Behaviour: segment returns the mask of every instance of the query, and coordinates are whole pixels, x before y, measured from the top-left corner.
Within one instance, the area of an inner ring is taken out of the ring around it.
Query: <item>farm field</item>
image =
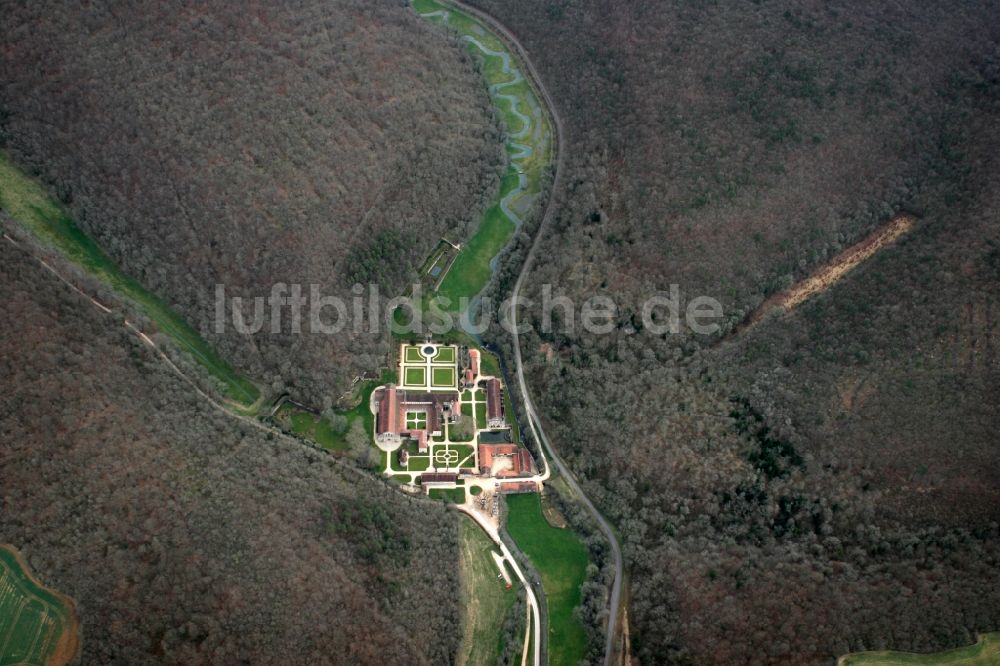
[[[470,518],[463,516],[460,529],[460,576],[463,600],[462,641],[458,659],[460,665],[475,666],[495,664],[503,648],[503,625],[516,600],[517,592],[513,589],[506,589],[504,582],[497,578],[498,570],[491,554],[495,549],[494,544]]]
[[[77,621],[71,600],[46,588],[32,576],[22,558],[10,546],[0,546],[0,666],[27,664],[66,664],[77,655],[79,644]]]
[[[582,585],[585,579],[588,560],[586,548],[572,531],[553,527],[544,519],[539,494],[510,495],[505,499],[509,508],[507,529],[517,545],[528,557],[540,574],[549,612],[549,663],[555,665],[576,665],[582,660],[587,641],[586,628],[574,617],[573,610],[580,602]]]
[[[864,652],[847,655],[838,659],[838,666],[992,666],[1000,663],[1000,631],[980,635],[978,642],[972,645],[944,651],[926,654],[890,651]]]
[[[76,264],[108,285],[130,302],[183,350],[187,352],[215,378],[221,382],[226,396],[249,410],[261,395],[258,387],[250,380],[240,374],[218,355],[184,319],[156,296],[148,291],[134,279],[124,274],[110,258],[66,214],[39,184],[27,176],[4,154],[0,152],[0,208],[44,242],[50,244]]]

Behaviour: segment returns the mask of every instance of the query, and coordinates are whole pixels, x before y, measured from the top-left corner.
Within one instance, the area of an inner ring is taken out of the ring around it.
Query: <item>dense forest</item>
[[[498,125],[473,60],[399,1],[299,1],[283,3],[68,3],[58,2],[5,3],[0,35],[5,54],[0,63],[0,145],[31,173],[39,175],[80,224],[130,274],[181,312],[235,365],[278,390],[284,386],[318,407],[341,393],[353,375],[376,367],[384,354],[383,336],[355,334],[350,326],[344,335],[292,334],[287,317],[281,334],[241,335],[229,324],[221,334],[215,328],[215,284],[225,284],[229,297],[266,297],[275,283],[317,284],[323,294],[349,297],[354,281],[380,283],[388,297],[399,294],[443,234],[463,240],[498,186],[503,157]]]
[[[972,642],[976,631],[1000,629],[1000,414],[1000,6],[993,0],[917,4],[767,0],[715,3],[591,0],[472,0],[519,36],[552,96],[565,128],[566,161],[527,290],[537,303],[542,283],[569,297],[612,296],[620,307],[612,334],[558,331],[523,336],[529,383],[553,441],[621,536],[631,584],[629,615],[634,656],[641,664],[832,663],[839,653],[867,649],[931,650]],[[472,60],[444,32],[424,24],[402,2],[298,2],[273,5],[7,3],[0,66],[0,145],[38,176],[124,268],[183,312],[230,359],[252,375],[325,407],[355,372],[378,365],[384,337],[214,333],[214,284],[225,283],[232,296],[266,296],[272,282],[314,283],[345,296],[354,281],[373,281],[397,293],[442,233],[465,236],[497,186],[502,134]],[[455,560],[456,522],[440,508],[412,500],[305,447],[268,435],[203,406],[117,322],[92,309],[5,242],[0,249],[10,317],[0,337],[6,389],[0,414],[0,536],[21,548],[40,577],[80,603],[86,663],[445,662],[457,647],[456,581],[435,564]],[[729,336],[746,314],[903,209],[921,218],[913,231],[799,309]],[[653,335],[638,318],[643,298],[672,285],[723,303],[722,329],[716,335]],[[607,559],[577,506],[561,508],[584,532],[594,560],[581,617],[598,620]],[[509,291],[538,219],[519,232],[491,289]]]
[[[40,577],[75,599],[83,622],[83,664],[269,664],[446,663],[453,659],[460,637],[457,577],[439,563],[457,561],[458,519],[438,503],[407,497],[379,480],[287,438],[268,434],[205,405],[117,319],[103,313],[51,275],[31,256],[6,241],[0,242],[0,273],[7,295],[8,318],[0,331],[0,356],[5,390],[0,402],[0,541],[18,545]]]
[[[829,663],[847,651],[887,647],[922,651],[973,642],[975,632],[1000,627],[1000,465],[995,461],[1000,399],[1000,178],[1000,8],[993,2],[908,5],[861,3],[520,2],[475,0],[519,36],[547,84],[566,128],[567,166],[526,295],[540,302],[540,284],[580,301],[597,293],[613,297],[620,309],[611,335],[559,331],[523,337],[532,386],[554,441],[622,535],[631,581],[632,646],[640,663]],[[768,319],[743,336],[726,336],[764,298],[800,279],[902,209],[921,216],[911,234],[793,313]],[[639,314],[643,298],[677,283],[684,298],[711,295],[724,305],[723,329],[714,336],[655,334],[643,329]],[[528,244],[522,233],[496,289],[509,289]],[[526,311],[537,328],[542,319],[538,307]]]

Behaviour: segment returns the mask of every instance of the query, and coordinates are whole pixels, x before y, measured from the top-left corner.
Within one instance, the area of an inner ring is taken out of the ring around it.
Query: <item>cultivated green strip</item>
[[[27,176],[4,154],[0,152],[0,208],[44,242],[52,246],[72,261],[105,283],[126,299],[142,314],[149,319],[179,347],[188,353],[214,377],[222,383],[226,397],[249,409],[258,399],[261,393],[254,383],[240,374],[215,353],[208,343],[166,304],[131,277],[122,272],[91,238],[85,234],[47,193],[41,185]]]

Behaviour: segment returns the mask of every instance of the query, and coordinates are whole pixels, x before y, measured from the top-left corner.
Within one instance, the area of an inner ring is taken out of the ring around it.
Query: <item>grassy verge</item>
[[[190,354],[215,378],[220,381],[227,398],[248,408],[258,400],[260,392],[257,386],[226,363],[176,312],[132,278],[123,273],[89,236],[82,232],[39,183],[28,177],[4,154],[0,152],[0,208],[44,242],[53,246],[72,261],[108,285],[126,299],[143,315],[149,319],[179,347]]]
[[[581,587],[585,580],[588,557],[585,546],[572,530],[554,528],[545,520],[538,494],[510,495],[506,499],[509,508],[507,530],[519,548],[526,554],[541,577],[549,613],[549,660],[552,665],[578,664],[584,656],[587,640],[586,630],[573,614],[581,599]]]
[[[847,655],[838,661],[838,666],[992,666],[1000,663],[1000,632],[979,635],[979,641],[972,645],[935,653],[924,654],[888,651],[864,652]]]
[[[462,516],[460,531],[461,546],[460,559],[460,576],[463,602],[462,641],[457,663],[472,666],[496,664],[504,646],[503,625],[516,600],[516,590],[506,588],[503,580],[496,578],[499,572],[491,554],[495,548],[493,543],[470,518]]]

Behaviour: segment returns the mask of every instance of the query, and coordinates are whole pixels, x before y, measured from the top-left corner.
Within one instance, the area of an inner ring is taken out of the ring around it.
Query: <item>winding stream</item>
[[[503,196],[498,204],[501,213],[517,228],[522,224],[521,216],[510,206],[529,193],[541,193],[541,175],[546,168],[553,168],[553,190],[558,188],[565,153],[561,122],[549,95],[515,36],[488,15],[457,0],[453,0],[445,7],[434,0],[412,0],[417,13],[424,18],[457,29],[463,40],[481,52],[485,63],[484,76],[490,84],[489,91],[495,105],[503,114],[508,128],[513,131],[505,145],[511,165],[518,175],[517,186]],[[514,364],[528,425],[539,446],[539,455],[545,470],[538,480],[548,479],[552,471],[546,453],[569,487],[586,508],[609,543],[614,575],[610,590],[609,611],[605,636],[604,665],[609,666],[615,657],[615,637],[622,592],[623,562],[621,547],[614,530],[585,493],[548,438],[532,402],[525,379],[516,319],[518,307],[512,310]],[[518,299],[538,248],[539,230],[532,241],[512,292],[513,301]],[[540,634],[539,611],[531,594],[531,588],[521,576],[536,616],[534,664],[540,666],[539,644],[546,639]],[[502,49],[510,45],[521,58],[521,66],[526,67],[535,86],[530,86],[519,67],[514,66],[510,52],[493,48],[483,40],[496,42]],[[496,71],[490,73],[491,59],[500,59],[500,73],[508,77],[500,82]],[[545,226],[552,216],[551,202],[546,202],[540,226]],[[502,245],[488,262],[494,271]],[[510,112],[504,112],[500,100],[510,104]],[[537,95],[541,95],[548,111],[547,117]],[[522,105],[529,108],[530,116],[521,111]],[[558,143],[558,151],[553,151],[553,138]],[[522,84],[520,94],[514,94],[514,89]],[[484,26],[497,34],[491,35]],[[478,340],[480,336],[468,331]]]
[[[422,18],[455,30],[463,41],[478,51],[484,62],[484,76],[487,80],[489,93],[494,105],[502,114],[509,133],[504,144],[511,170],[517,174],[517,184],[498,199],[496,205],[502,214],[512,225],[513,229],[491,255],[489,262],[490,270],[495,271],[499,254],[513,235],[513,231],[522,226],[524,213],[534,196],[540,193],[542,172],[551,165],[551,129],[546,121],[542,107],[522,71],[512,56],[496,38],[464,14],[450,9],[436,9],[421,12],[421,7],[435,7],[440,6],[430,2],[418,2],[413,5]],[[469,294],[476,297],[470,309],[474,312],[478,306],[478,294]]]

